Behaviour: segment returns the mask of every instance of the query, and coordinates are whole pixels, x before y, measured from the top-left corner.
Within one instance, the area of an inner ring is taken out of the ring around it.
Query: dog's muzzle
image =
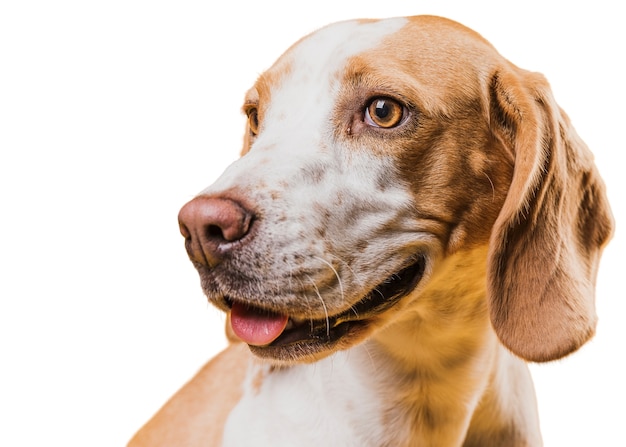
[[[417,255],[406,260],[405,266],[372,289],[362,298],[339,313],[331,315],[324,310],[325,317],[318,320],[289,314],[289,309],[277,309],[275,304],[270,308],[258,304],[258,300],[253,304],[239,297],[223,293],[220,299],[225,310],[230,309],[230,319],[232,330],[240,339],[248,344],[254,353],[260,356],[278,359],[285,358],[296,358],[332,349],[341,340],[349,341],[350,336],[361,333],[379,316],[414,289],[424,274],[426,262],[424,256]],[[251,229],[255,215],[239,202],[229,199],[198,196],[183,207],[179,215],[181,232],[185,238],[185,245],[190,258],[201,274],[214,268],[233,251],[253,237]]]

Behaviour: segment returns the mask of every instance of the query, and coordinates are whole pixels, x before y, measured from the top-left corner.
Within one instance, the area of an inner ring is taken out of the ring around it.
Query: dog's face
[[[471,265],[485,293],[498,293],[499,280],[487,277],[487,271],[500,274],[504,281],[515,282],[518,278],[507,279],[507,260],[515,246],[501,247],[502,239],[517,234],[513,223],[534,215],[533,203],[541,182],[535,171],[550,171],[538,153],[520,155],[522,118],[539,125],[540,119],[525,112],[531,88],[513,88],[504,78],[520,71],[506,61],[483,38],[456,23],[432,17],[342,22],[322,29],[296,43],[262,76],[247,94],[243,108],[248,118],[243,154],[222,176],[181,211],[181,226],[191,258],[200,273],[203,288],[212,303],[231,314],[232,329],[260,356],[273,359],[310,361],[356,344],[403,313],[419,310],[423,297],[442,263],[456,253],[484,253],[484,258]],[[593,282],[596,252],[610,234],[610,215],[584,230],[594,239],[594,260],[586,262],[589,281]],[[539,352],[538,357],[556,357],[572,347],[571,334],[550,353]],[[518,338],[518,330],[503,316],[501,338]],[[485,300],[497,321],[498,305]],[[584,330],[593,324],[593,316],[585,317]],[[524,238],[524,249],[533,250]]]

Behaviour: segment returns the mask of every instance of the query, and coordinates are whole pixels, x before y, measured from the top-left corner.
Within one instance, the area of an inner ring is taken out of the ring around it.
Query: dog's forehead
[[[336,23],[323,28],[303,38],[286,51],[270,69],[261,75],[255,86],[249,91],[247,96],[250,101],[258,101],[267,105],[271,101],[272,109],[266,111],[272,115],[284,115],[285,111],[277,110],[280,104],[304,104],[306,98],[313,98],[320,106],[324,99],[330,99],[343,70],[351,57],[361,54],[380,45],[386,37],[397,32],[409,21],[405,18],[393,18],[381,20],[355,20]],[[291,108],[290,115],[295,111]]]
[[[335,23],[319,30],[302,39],[290,48],[283,57],[284,63],[289,64],[288,72],[294,77],[299,76],[300,80],[314,80],[321,75],[337,73],[342,70],[348,60],[354,56],[381,45],[385,38],[396,33],[408,23],[408,18],[394,18],[379,20],[357,20]],[[279,66],[282,61],[278,61]]]
[[[347,79],[353,81],[364,74],[377,73],[385,86],[410,77],[413,86],[423,86],[428,93],[424,101],[444,103],[447,95],[474,95],[481,84],[479,79],[493,69],[494,64],[499,63],[500,57],[492,46],[477,33],[451,20],[432,16],[418,16],[373,20],[358,20],[335,23],[319,30],[303,38],[286,51],[270,69],[262,75],[248,94],[248,102],[259,102],[266,119],[282,122],[287,118],[300,125],[305,118],[308,124],[313,124],[311,110],[319,111],[321,117],[330,111],[336,94]]]

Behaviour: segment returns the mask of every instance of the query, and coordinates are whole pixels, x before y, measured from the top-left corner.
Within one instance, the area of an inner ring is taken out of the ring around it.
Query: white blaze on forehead
[[[350,58],[380,45],[385,37],[398,31],[408,22],[404,17],[368,22],[348,21],[329,25],[308,36],[286,54],[281,62],[289,65],[289,73],[281,79],[278,85],[272,88],[269,108],[265,118],[267,122],[279,121],[307,129],[320,131],[330,118],[337,89],[336,83],[342,78],[338,76],[345,67]],[[305,123],[300,121],[306,119]]]
[[[251,152],[230,166],[217,182],[202,193],[214,193],[234,187],[249,186],[263,176],[265,184],[287,175],[303,163],[311,162],[325,145],[323,139],[329,133],[333,110],[341,74],[350,58],[380,45],[384,38],[400,30],[407,22],[407,18],[392,18],[378,21],[346,21],[330,25],[317,31],[306,37],[284,54],[269,71],[287,69],[285,74],[277,78],[277,82],[270,86],[269,103],[262,105],[267,107],[263,121],[261,132],[254,143]]]

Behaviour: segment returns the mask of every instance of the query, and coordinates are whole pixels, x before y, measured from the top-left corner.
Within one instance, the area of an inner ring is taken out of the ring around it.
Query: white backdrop
[[[429,13],[451,17],[479,31],[516,65],[544,73],[552,83],[555,95],[593,151],[607,183],[617,223],[625,217],[623,159],[625,52],[624,14],[610,1],[556,3],[567,6],[545,6],[549,2],[343,1],[288,2],[267,0],[226,2],[121,0],[97,1],[8,1],[0,7],[0,446],[121,446],[156,409],[223,345],[223,316],[205,303],[195,271],[187,259],[177,225],[177,210],[236,158],[241,142],[243,119],[238,111],[246,88],[296,39],[321,26],[340,19]],[[599,330],[596,338],[575,355],[557,363],[533,366],[546,446],[626,446],[624,432],[626,309],[622,280],[626,242],[619,229],[603,258],[598,285]]]

